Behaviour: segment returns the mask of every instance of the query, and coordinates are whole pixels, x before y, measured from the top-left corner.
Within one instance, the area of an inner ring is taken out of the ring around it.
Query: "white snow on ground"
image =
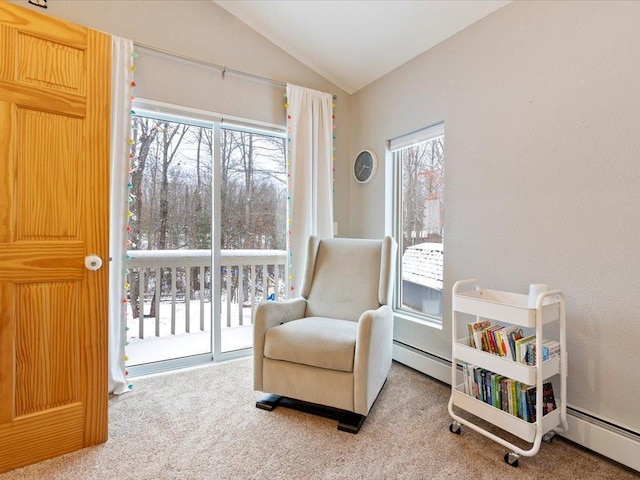
[[[212,310],[210,302],[204,302],[204,330],[200,330],[200,300],[191,300],[190,305],[190,333],[186,333],[186,303],[175,302],[175,335],[171,335],[172,302],[160,302],[159,322],[160,330],[160,337],[155,335],[155,317],[144,318],[144,339],[139,339],[139,319],[132,316],[131,305],[128,305],[127,326],[127,339],[129,343],[125,350],[128,357],[127,365],[129,366],[211,352],[211,316]],[[227,326],[227,303],[222,301],[221,310],[221,319],[222,327],[221,336],[222,352],[231,351],[252,346],[252,308],[242,308],[237,304],[231,304],[230,313],[230,321],[231,327]],[[150,310],[150,303],[146,302],[143,310],[148,314]]]

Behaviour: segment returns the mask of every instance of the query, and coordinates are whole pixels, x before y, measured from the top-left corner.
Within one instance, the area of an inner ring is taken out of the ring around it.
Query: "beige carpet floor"
[[[448,386],[394,362],[388,381],[358,435],[338,431],[334,421],[283,408],[268,412],[254,408],[260,394],[252,390],[252,364],[248,358],[186,371],[137,379],[133,392],[110,399],[110,436],[106,443],[0,475],[0,480],[28,479],[75,480],[110,479],[158,480],[169,479],[195,480],[216,479],[465,479],[640,479],[640,474],[557,437],[550,443],[543,443],[536,456],[521,458],[517,469],[508,465],[502,459],[508,449],[467,428],[460,436],[450,433],[447,403],[450,392]]]

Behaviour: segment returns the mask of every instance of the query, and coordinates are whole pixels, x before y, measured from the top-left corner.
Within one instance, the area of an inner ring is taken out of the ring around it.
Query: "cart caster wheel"
[[[513,452],[508,452],[510,453],[505,454],[504,459],[505,462],[515,468],[518,467],[518,463],[519,455]]]
[[[542,440],[547,443],[551,444],[555,435],[555,432],[550,432],[546,434],[545,433],[542,437]]]
[[[461,433],[461,424],[455,421],[451,423],[449,427],[450,432],[456,434],[460,435]]]

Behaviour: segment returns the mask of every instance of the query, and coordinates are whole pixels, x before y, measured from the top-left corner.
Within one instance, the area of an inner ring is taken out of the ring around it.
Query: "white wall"
[[[604,2],[520,1],[509,4],[354,95],[351,104],[352,121],[351,154],[368,147],[384,158],[385,140],[444,121],[446,149],[445,184],[445,328],[440,330],[397,320],[396,339],[420,349],[450,359],[451,287],[456,280],[478,277],[482,287],[526,293],[529,283],[546,283],[565,292],[567,303],[569,369],[568,403],[640,433],[638,354],[640,342],[640,118],[640,2]],[[380,174],[370,185],[351,184],[351,235],[377,238],[384,233],[384,174]]]
[[[136,42],[282,82],[287,82],[337,95],[335,114],[336,132],[336,171],[348,170],[349,95],[299,62],[210,0],[98,0],[50,1],[46,10],[29,5],[26,0],[12,2],[35,11],[108,33],[130,39]],[[229,74],[223,80],[219,71],[140,48],[138,50],[135,94],[140,97],[281,125],[285,124],[284,87]],[[336,182],[334,210],[339,227],[348,224],[349,177],[339,177]]]

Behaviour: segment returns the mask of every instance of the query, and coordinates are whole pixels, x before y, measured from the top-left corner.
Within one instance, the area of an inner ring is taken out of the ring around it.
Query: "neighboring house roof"
[[[408,247],[405,251],[402,258],[402,279],[416,284],[435,289],[442,290],[443,284],[443,243],[422,243]]]

